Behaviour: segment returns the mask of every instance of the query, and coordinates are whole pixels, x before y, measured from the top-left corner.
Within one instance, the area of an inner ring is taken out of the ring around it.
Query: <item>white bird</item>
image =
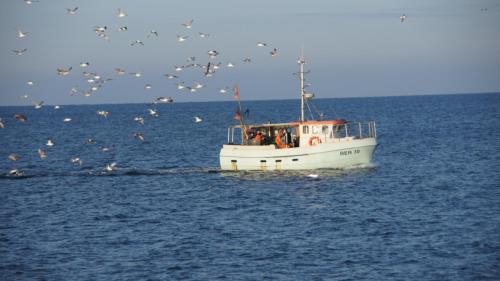
[[[404,14],[400,16],[400,21],[403,22],[405,21],[406,17],[406,15]]]
[[[105,170],[106,171],[111,172],[115,170],[116,170],[116,162],[112,162],[112,163],[106,165]]]
[[[204,87],[204,85],[198,82],[195,82],[194,88],[199,89],[200,89]]]
[[[94,29],[95,32],[99,34],[99,33],[103,33],[106,32],[107,28],[107,26],[95,26]]]
[[[203,121],[202,118],[201,118],[197,116],[194,117],[196,123],[199,123]]]
[[[130,74],[135,77],[138,78],[142,76],[143,75],[139,72],[131,72]]]
[[[78,90],[76,86],[74,87],[72,87],[69,92],[69,95],[72,96],[78,92]]]
[[[158,117],[159,115],[159,114],[156,109],[153,109],[149,108],[148,110],[150,115],[154,117]]]
[[[0,118],[0,127],[1,129],[5,128],[5,126],[3,122],[2,118]]]
[[[135,121],[143,125],[144,125],[144,118],[140,116],[138,116],[134,118],[134,122]]]
[[[69,74],[69,73],[72,69],[72,67],[67,68],[69,69],[58,68],[57,70],[57,74],[61,76],[65,76]]]
[[[33,101],[33,106],[34,104],[35,109],[40,109],[42,106],[44,102],[45,101]]]
[[[17,169],[13,169],[9,171],[9,175],[14,176],[22,176],[23,174],[23,172],[22,172]]]
[[[192,25],[194,21],[193,19],[187,22],[182,24],[182,26],[186,27],[188,29],[192,28]]]
[[[144,88],[146,89],[144,90],[148,90],[152,89],[152,86],[150,84],[146,84]]]
[[[117,75],[123,75],[125,74],[125,70],[120,68],[115,68],[115,71]]]
[[[11,154],[8,156],[9,160],[13,161],[17,161],[18,159],[18,155],[14,154]]]
[[[15,52],[16,55],[23,55],[27,50],[27,48],[23,48],[25,49],[16,49],[11,51]]]
[[[66,8],[68,14],[71,15],[75,15],[77,10],[78,10],[78,7],[76,7],[72,9],[70,8]]]
[[[193,87],[186,87],[186,88],[189,92],[193,93],[197,91],[197,89]]]
[[[91,64],[88,62],[81,62],[80,65],[80,67],[84,68],[89,66]]]
[[[105,147],[104,146],[99,149],[103,152],[107,152],[111,149],[107,147]]]
[[[318,178],[319,175],[317,174],[310,174],[308,175],[307,176],[307,177],[312,178]]]
[[[157,37],[159,37],[159,35],[157,31],[153,30],[152,30],[148,33],[147,38],[148,38],[152,36]]]
[[[37,152],[40,158],[41,159],[45,159],[46,157],[46,152],[42,149],[38,149],[38,150]]]
[[[183,36],[177,35],[177,40],[178,42],[182,42],[186,41],[189,37],[190,36]]]
[[[108,111],[103,110],[99,110],[98,109],[97,114],[105,117],[106,119],[109,113]]]
[[[141,44],[140,45],[144,46],[144,43],[140,40],[136,40],[129,45],[133,46],[137,44]]]
[[[231,62],[228,62],[227,65],[228,68],[234,68],[235,66],[236,65]]]
[[[212,66],[214,70],[218,70],[220,67],[221,63],[220,62],[216,64],[213,64]]]
[[[28,80],[26,83],[28,84],[26,85],[33,86],[34,84],[35,83],[31,80]]]
[[[55,105],[54,108],[56,110],[60,109],[60,106],[59,105]]]
[[[184,68],[184,66],[174,66],[175,71],[178,72],[182,71]]]
[[[154,100],[153,101],[154,104],[159,103],[172,103],[173,101],[174,100],[170,97],[159,97]]]
[[[270,53],[272,57],[275,57],[277,54],[277,50],[275,47]]]
[[[176,85],[178,90],[181,90],[185,88],[184,83],[185,82],[179,82],[181,83],[177,83],[177,85]]]
[[[266,43],[262,42],[257,42],[257,46],[259,47],[263,47],[267,45]]]
[[[199,32],[199,36],[202,38],[205,38],[210,36],[210,34]]]
[[[178,76],[170,74],[164,74],[164,76],[168,79],[173,79],[178,78]]]
[[[83,161],[78,157],[73,157],[72,159],[71,157],[71,162],[77,164],[82,165]]]
[[[24,2],[28,5],[30,5],[36,2],[40,2],[37,0],[24,0]]]
[[[214,59],[219,53],[215,50],[209,50],[207,53],[209,57],[209,59]]]
[[[64,122],[71,122],[72,120],[72,118],[66,117],[68,118],[64,118],[63,121]]]
[[[47,141],[46,145],[50,147],[54,146],[55,144],[52,139],[49,138]]]
[[[229,91],[229,87],[227,86],[224,88],[219,89],[219,91],[221,94],[225,94]]]
[[[142,133],[134,133],[134,136],[135,138],[141,140],[139,141],[144,141],[144,134]]]
[[[117,12],[117,16],[118,18],[122,18],[128,15],[120,8],[118,8]]]
[[[121,26],[123,27],[119,27],[118,30],[119,32],[128,31],[128,27],[126,26]]]
[[[21,31],[23,30],[17,29],[17,37],[20,38],[24,38],[26,37],[28,33],[26,32]]]

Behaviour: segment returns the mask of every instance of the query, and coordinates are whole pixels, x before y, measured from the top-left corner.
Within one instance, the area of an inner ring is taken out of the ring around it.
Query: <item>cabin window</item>
[[[312,133],[314,134],[318,134],[319,132],[319,126],[312,126]]]
[[[323,134],[327,134],[328,132],[328,126],[327,125],[323,125],[322,128],[322,132]]]
[[[309,134],[309,126],[303,126],[303,134]]]

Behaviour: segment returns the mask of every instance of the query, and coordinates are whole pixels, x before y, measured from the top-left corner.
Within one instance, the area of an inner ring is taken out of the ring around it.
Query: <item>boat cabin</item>
[[[269,145],[273,145],[278,149],[313,146],[323,143],[330,143],[337,142],[349,136],[346,120],[342,119],[337,120],[319,121],[293,122],[287,123],[248,125],[243,126],[239,125],[228,128],[228,144],[235,144],[235,130],[241,130],[240,134],[236,134],[241,138],[239,144],[248,146]]]

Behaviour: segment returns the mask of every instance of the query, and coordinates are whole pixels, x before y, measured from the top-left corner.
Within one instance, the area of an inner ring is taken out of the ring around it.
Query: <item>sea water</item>
[[[218,172],[218,156],[221,145],[227,141],[227,127],[234,124],[235,102],[179,103],[155,105],[160,115],[156,118],[150,117],[147,104],[62,106],[57,110],[48,105],[37,110],[32,107],[0,107],[0,115],[6,127],[0,131],[0,280],[364,280],[500,280],[500,94],[452,95],[331,99],[315,99],[315,105],[328,119],[343,118],[352,121],[373,120],[377,122],[378,144],[372,165],[348,169],[266,173],[260,172]],[[299,103],[295,100],[242,102],[243,121],[256,123],[287,122],[299,119]],[[23,123],[14,119],[14,114],[25,114],[29,120]],[[23,172],[21,177],[7,176],[14,167]],[[108,173],[103,168],[116,161],[116,170]],[[41,160],[36,153],[39,148],[45,150],[47,157]],[[7,158],[13,152],[20,158],[15,163]],[[145,117],[144,126],[133,120],[137,116]],[[144,133],[144,142],[134,138],[134,133]],[[106,118],[97,114],[99,109],[110,113]],[[79,157],[83,163],[71,163],[73,157]],[[204,122],[194,123],[194,116],[200,116]],[[45,146],[49,138],[56,144],[52,147]],[[73,118],[71,122],[62,122],[65,117]]]

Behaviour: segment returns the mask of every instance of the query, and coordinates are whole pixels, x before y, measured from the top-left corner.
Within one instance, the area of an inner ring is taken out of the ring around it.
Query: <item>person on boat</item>
[[[279,149],[286,148],[286,144],[284,140],[283,142],[282,139],[284,135],[282,130],[280,130],[276,136],[275,138],[275,142],[276,144]]]
[[[257,132],[255,136],[255,141],[258,142],[256,143],[260,145],[262,142],[263,141],[263,137],[260,131],[257,131]]]

